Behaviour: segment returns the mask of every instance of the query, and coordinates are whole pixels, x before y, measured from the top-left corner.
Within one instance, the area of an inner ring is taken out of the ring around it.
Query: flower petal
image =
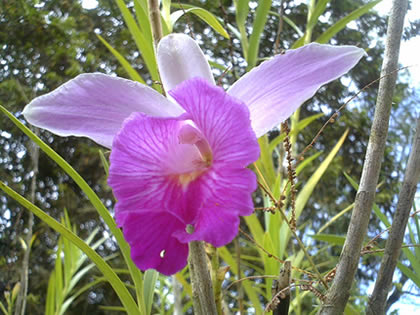
[[[181,84],[174,89],[170,91],[170,95],[186,110],[185,116],[191,119],[202,133],[208,142],[213,153],[213,164],[229,164],[236,168],[245,167],[259,158],[259,146],[254,132],[252,129],[247,106],[240,101],[229,95],[221,88],[211,84],[204,80],[199,78],[195,78]]]
[[[198,176],[204,168],[196,161],[201,161],[201,156],[197,148],[192,144],[180,143],[178,135],[184,125],[182,120],[170,118],[157,118],[134,112],[124,123],[123,127],[114,140],[110,157],[110,165],[108,182],[112,189],[115,196],[118,201],[115,208],[117,218],[121,212],[145,209],[156,209],[160,211],[168,211],[187,223],[195,218],[196,212],[188,206],[188,201],[185,196],[187,184]]]
[[[123,229],[124,236],[131,248],[131,256],[138,269],[145,270],[152,268],[166,275],[171,275],[183,269],[187,263],[188,251],[188,245],[180,242],[172,236],[173,232],[183,228],[183,223],[168,212],[153,209],[149,211],[135,211],[125,212],[119,215],[118,219],[118,223]]]
[[[210,83],[215,84],[213,76],[209,65],[203,53],[196,42],[190,37],[184,34],[170,34],[162,39],[158,44],[157,53],[157,59],[159,67],[161,79],[165,90],[169,91],[179,84],[186,80],[196,77],[200,77],[205,79]]]
[[[343,75],[356,65],[365,54],[364,50],[353,46],[335,46],[313,43],[295,50],[289,50],[283,55],[279,55],[255,68],[241,78],[228,90],[229,94],[245,102],[250,109],[252,126],[258,138],[263,135],[286,119],[306,100],[312,97],[321,86]]]
[[[196,240],[203,240],[212,244],[217,247],[223,246],[232,241],[238,232],[239,220],[239,216],[246,216],[252,214],[254,209],[252,197],[252,192],[256,190],[257,186],[256,176],[251,170],[242,168],[240,169],[231,169],[220,165],[213,168],[208,172],[197,180],[193,185],[199,186],[200,192],[195,194],[200,196],[201,200],[200,214],[194,225],[194,233],[190,234],[181,231],[174,234],[180,241],[185,242]]]
[[[111,147],[112,140],[121,127],[124,120],[133,112],[142,112],[154,116],[176,116],[183,112],[179,106],[171,102],[154,90],[142,84],[133,81],[98,73],[80,75],[61,86],[52,92],[36,98],[24,108],[23,114],[30,123],[38,127],[46,129],[60,136],[86,136],[107,147]]]

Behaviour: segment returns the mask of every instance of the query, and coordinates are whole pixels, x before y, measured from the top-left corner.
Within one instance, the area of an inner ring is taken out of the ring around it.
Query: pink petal
[[[153,209],[146,211],[145,210],[125,212],[119,215],[118,220],[119,226],[122,226],[124,235],[131,248],[131,256],[138,269],[145,270],[152,268],[166,275],[171,275],[183,269],[187,263],[188,251],[188,245],[180,242],[172,236],[173,232],[183,228],[184,224],[168,212]]]
[[[103,146],[111,147],[112,140],[120,128],[124,120],[133,112],[142,112],[154,116],[175,116],[182,113],[182,109],[177,105],[169,101],[151,88],[136,82],[98,73],[80,75],[61,86],[52,92],[36,98],[24,108],[23,113],[28,122],[36,126],[50,131],[61,136],[84,136],[92,139]]]
[[[192,144],[186,144],[180,143],[178,135],[185,123],[181,120],[169,118],[158,118],[150,117],[140,113],[134,113],[125,121],[121,130],[114,139],[110,159],[110,165],[108,182],[112,189],[117,200],[116,209],[117,218],[121,212],[145,209],[157,209],[171,212],[185,222],[190,221],[196,216],[195,210],[190,211],[185,196],[187,192],[185,184],[199,175],[204,169],[200,162],[201,156],[197,148]]]
[[[202,133],[208,142],[213,153],[214,164],[220,163],[233,165],[235,167],[245,167],[259,158],[259,148],[255,134],[251,127],[248,107],[240,101],[230,96],[221,88],[211,84],[202,79],[196,78],[183,83],[169,93],[186,111],[185,116],[191,119]]]
[[[213,76],[209,65],[203,53],[196,42],[190,37],[184,34],[170,34],[162,39],[159,43],[157,50],[157,58],[162,82],[165,90],[169,91],[182,82],[195,77],[200,77],[205,79],[210,83],[215,84]]]
[[[254,209],[252,197],[252,192],[256,190],[257,186],[256,176],[251,170],[242,168],[233,169],[222,165],[214,167],[208,172],[198,179],[193,185],[200,187],[199,193],[195,194],[202,200],[200,210],[200,214],[194,224],[194,233],[189,234],[184,231],[180,231],[174,234],[180,241],[185,242],[196,240],[203,240],[217,247],[223,246],[232,241],[238,232],[239,220],[239,216],[246,216],[252,214]]]
[[[255,68],[241,78],[228,90],[229,94],[245,102],[250,109],[252,126],[258,138],[263,135],[289,117],[303,102],[312,97],[321,86],[343,75],[356,65],[365,54],[364,50],[353,46],[335,46],[313,43],[295,50],[289,50],[283,55],[279,55]]]

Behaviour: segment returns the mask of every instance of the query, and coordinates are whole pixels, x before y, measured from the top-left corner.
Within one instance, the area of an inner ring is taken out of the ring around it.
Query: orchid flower
[[[157,58],[163,86],[168,93],[168,99],[147,86],[128,80],[98,73],[82,74],[48,94],[38,97],[25,107],[23,114],[30,123],[61,136],[86,136],[111,150],[108,182],[117,200],[115,211],[116,220],[130,246],[133,261],[142,270],[153,268],[166,275],[176,273],[186,265],[189,241],[203,240],[218,247],[228,244],[237,235],[240,216],[250,215],[253,211],[252,193],[256,188],[256,175],[246,167],[259,158],[259,148],[257,139],[289,117],[303,102],[313,96],[321,86],[343,75],[355,65],[365,53],[362,49],[351,46],[332,46],[313,43],[270,59],[243,76],[226,91],[216,86],[208,63],[196,42],[186,35],[172,33],[161,40],[157,49]]]

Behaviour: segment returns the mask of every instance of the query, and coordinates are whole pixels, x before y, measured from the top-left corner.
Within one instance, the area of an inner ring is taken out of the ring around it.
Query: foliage
[[[0,149],[0,176],[3,189],[18,201],[1,194],[0,241],[0,291],[9,292],[18,282],[19,260],[23,253],[18,240],[25,232],[27,214],[22,206],[30,208],[45,219],[35,221],[34,229],[38,236],[33,246],[28,314],[43,314],[45,309],[57,314],[67,307],[66,314],[80,313],[99,314],[112,309],[120,309],[121,301],[128,312],[132,307],[132,313],[173,313],[173,306],[168,301],[174,283],[152,271],[142,274],[133,267],[123,240],[108,211],[112,212],[113,200],[106,182],[106,152],[100,155],[96,146],[88,140],[57,138],[43,131],[38,142],[47,154],[41,155],[36,205],[30,205],[20,196],[28,196],[31,164],[27,148],[28,140],[5,115],[1,115]],[[330,115],[344,103],[351,93],[364,87],[379,77],[383,47],[381,41],[372,46],[373,37],[385,35],[385,19],[370,10],[378,1],[313,1],[308,5],[285,0],[284,14],[287,19],[278,35],[279,1],[196,1],[184,4],[163,0],[162,13],[164,32],[188,32],[195,35],[210,59],[216,79],[227,87],[242,74],[276,52],[275,41],[279,35],[279,49],[288,49],[313,40],[328,41],[339,44],[356,44],[368,50],[369,56],[345,79],[331,83],[303,107],[290,132],[295,156],[303,150]],[[159,90],[156,61],[146,1],[101,1],[97,8],[88,11],[75,1],[4,1],[0,17],[1,64],[0,73],[0,102],[20,119],[23,106],[32,98],[47,92],[80,73],[99,71],[120,75],[148,84]],[[291,260],[294,267],[293,278],[316,277],[317,272],[324,274],[336,265],[354,196],[353,186],[360,173],[368,136],[376,90],[374,85],[343,111],[337,122],[327,128],[297,169],[296,217],[299,227],[294,235],[282,214],[258,211],[241,224],[242,233],[234,243],[218,250],[222,264],[231,266],[225,277],[228,283],[245,276],[277,275],[281,264],[274,258]],[[395,199],[407,154],[406,149],[412,131],[409,124],[393,120],[381,176],[377,205],[371,228],[371,237],[383,230],[396,203]],[[286,137],[275,130],[269,136],[259,139],[263,154],[254,167],[266,189],[278,200],[284,190],[286,198],[283,207],[290,219],[292,201],[287,171],[283,162],[286,153],[281,144]],[[270,300],[272,279],[245,281],[222,292],[229,309],[236,310],[246,308],[260,315],[264,305]],[[354,288],[352,305],[347,313],[358,312],[365,293],[362,287],[374,278],[377,259],[373,256],[364,256],[365,267],[358,276],[359,286]],[[406,84],[399,84],[395,98],[395,113],[410,121],[412,113],[409,109],[416,100],[411,98]],[[296,314],[308,314],[319,301],[315,296],[297,288],[291,305]],[[404,249],[405,257],[399,265],[400,270],[418,285],[418,250]],[[191,312],[191,290],[188,283],[188,273],[185,269],[175,277],[185,287],[180,297],[185,307],[184,312]],[[270,208],[274,204],[267,195],[260,191],[255,194],[256,207]],[[409,229],[410,243],[418,244],[418,219]],[[86,264],[80,247],[101,270],[104,277],[96,275],[92,264]],[[11,314],[13,295],[9,294],[1,308],[5,314]],[[66,216],[61,223],[52,219],[61,217],[64,209],[68,209],[73,225]],[[406,33],[407,37],[418,35],[417,21]],[[28,130],[20,126],[29,137],[35,139]],[[105,172],[96,166],[105,164]],[[104,284],[108,280],[115,290]],[[296,240],[301,240],[306,246],[300,246]],[[59,237],[50,227],[61,232]],[[110,232],[114,237],[104,239]],[[409,261],[411,268],[403,264]],[[54,287],[57,295],[51,294]],[[13,30],[13,41],[9,30]]]

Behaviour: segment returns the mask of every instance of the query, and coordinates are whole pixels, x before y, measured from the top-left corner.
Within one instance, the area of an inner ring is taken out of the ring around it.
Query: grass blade
[[[108,43],[103,37],[98,34],[96,34],[99,39],[108,49],[116,58],[132,80],[137,81],[145,85],[145,81],[123,56]]]
[[[22,123],[1,105],[0,106],[0,112],[2,112],[23,132],[33,141],[39,146],[41,150],[57,163],[57,165],[69,175],[86,195],[94,207],[107,225],[117,241],[126,263],[130,271],[131,276],[135,285],[139,304],[143,307],[144,305],[142,298],[142,275],[140,270],[135,266],[130,257],[130,249],[128,244],[125,240],[121,230],[116,225],[114,220],[107,209],[103,204],[100,199],[92,189],[80,175],[58,154],[53,150],[27,127]]]
[[[256,66],[258,56],[260,40],[262,32],[264,29],[271,6],[272,0],[261,0],[258,5],[253,25],[253,30],[249,40],[248,55],[247,61],[248,63],[247,71],[251,70],[252,68]]]
[[[4,191],[8,195],[30,211],[45,223],[62,235],[78,247],[92,260],[107,279],[119,297],[121,302],[129,314],[141,314],[136,304],[124,284],[111,267],[93,250],[81,239],[70,230],[37,207],[2,182],[0,180],[0,189]]]
[[[380,2],[383,0],[376,0],[371,2],[370,2],[352,12],[348,15],[343,18],[329,28],[321,35],[316,39],[316,42],[321,43],[326,43],[335,35],[340,31],[345,28],[348,23],[357,19],[361,16],[365,14],[369,11]]]

